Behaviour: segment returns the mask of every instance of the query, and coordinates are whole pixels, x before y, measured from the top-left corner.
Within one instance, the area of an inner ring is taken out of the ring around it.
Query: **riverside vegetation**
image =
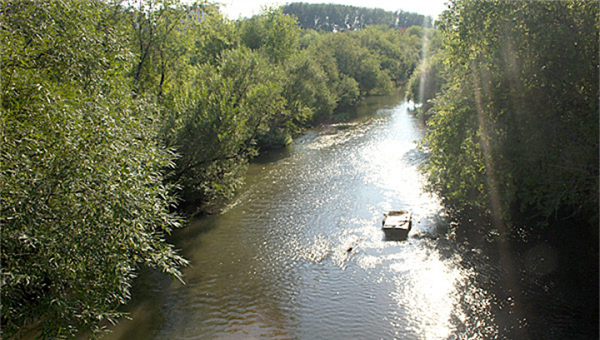
[[[594,243],[598,237],[599,144],[599,72],[598,55],[599,9],[596,2],[580,1],[545,2],[541,1],[452,1],[450,10],[444,12],[428,45],[430,52],[410,79],[409,96],[423,103],[418,114],[429,123],[429,131],[422,147],[430,152],[430,160],[426,167],[431,189],[439,194],[451,205],[459,209],[476,206],[487,210],[496,220],[518,229],[520,224],[547,225],[556,221],[577,218],[585,234],[592,233]]]
[[[428,53],[409,81],[409,96],[422,103],[417,114],[428,123],[428,133],[420,146],[429,153],[429,161],[424,167],[430,190],[438,193],[461,226],[482,215],[488,220],[478,232],[482,235],[500,235],[497,244],[504,252],[509,248],[525,257],[528,250],[540,244],[556,250],[560,270],[552,274],[554,278],[561,276],[570,289],[582,292],[591,300],[589,311],[591,324],[597,326],[598,313],[599,169],[599,9],[597,1],[464,1],[458,0],[450,2],[450,9],[439,18],[438,28],[428,40]],[[515,277],[527,278],[529,270],[514,267]]]
[[[166,0],[112,1],[57,1],[9,0],[2,2],[0,135],[2,335],[10,339],[32,334],[41,338],[70,338],[87,331],[96,334],[123,315],[118,307],[129,300],[132,282],[141,265],[156,268],[182,280],[179,269],[188,263],[164,238],[183,223],[181,207],[205,207],[216,200],[231,197],[239,186],[247,163],[262,150],[288,144],[294,135],[319,121],[335,120],[336,109],[356,104],[363,96],[387,94],[408,81],[410,95],[422,104],[420,114],[429,119],[429,133],[422,146],[431,155],[426,169],[431,187],[450,206],[460,210],[473,205],[489,212],[498,225],[510,225],[505,234],[518,233],[520,226],[550,224],[557,219],[584,221],[574,227],[597,242],[598,230],[598,8],[595,2],[575,1],[547,2],[453,1],[434,29],[415,25],[421,18],[425,27],[431,20],[413,15],[363,10],[351,23],[345,20],[354,7],[292,4],[280,9],[268,9],[251,19],[227,20],[214,4]],[[303,28],[298,24],[317,18],[328,18],[321,26]],[[586,251],[597,254],[597,244],[586,244]],[[327,11],[345,14],[341,20]]]
[[[179,269],[188,263],[165,239],[170,232],[182,225],[181,207],[203,207],[217,199],[230,197],[240,184],[247,162],[262,149],[286,145],[296,133],[320,120],[331,120],[337,107],[353,105],[364,96],[386,94],[406,81],[418,63],[424,27],[397,29],[379,25],[337,34],[300,29],[294,16],[284,15],[280,9],[268,9],[253,18],[230,21],[221,14],[216,5],[165,0],[116,1],[66,1],[8,0],[1,3],[1,160],[1,320],[3,337],[71,338],[86,331],[93,335],[123,316],[118,307],[130,299],[132,282],[141,265],[156,268],[182,280]]]

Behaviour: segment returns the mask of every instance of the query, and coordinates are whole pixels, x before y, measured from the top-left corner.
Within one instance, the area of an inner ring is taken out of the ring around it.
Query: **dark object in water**
[[[412,214],[406,210],[393,210],[383,215],[385,216],[382,222],[382,228],[384,232],[386,240],[406,240],[412,224]]]

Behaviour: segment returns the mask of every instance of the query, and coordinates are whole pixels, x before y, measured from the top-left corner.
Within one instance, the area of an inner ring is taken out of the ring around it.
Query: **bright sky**
[[[355,6],[360,7],[379,8],[390,11],[394,11],[401,10],[407,12],[413,12],[431,16],[436,20],[438,15],[448,7],[445,4],[448,0],[293,0],[289,1],[269,0],[216,0],[224,5],[222,12],[230,19],[237,19],[241,17],[250,17],[260,12],[263,5],[276,7],[293,2],[320,3],[331,3]]]

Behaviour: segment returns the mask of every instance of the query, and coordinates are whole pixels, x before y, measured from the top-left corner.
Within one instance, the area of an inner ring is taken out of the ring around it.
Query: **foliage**
[[[195,19],[188,23],[191,27],[186,31],[186,35],[192,37],[194,44],[194,48],[189,53],[190,65],[200,65],[204,63],[215,63],[222,52],[238,47],[240,43],[240,38],[235,23],[229,20],[215,8],[208,5],[203,5],[201,12],[201,19]]]
[[[422,49],[422,54],[426,57],[422,57],[420,64],[412,74],[407,86],[407,100],[413,100],[418,103],[422,104],[417,110],[417,114],[423,121],[427,121],[433,112],[429,111],[433,108],[433,100],[441,91],[446,82],[443,72],[442,60],[439,43],[439,35],[437,30],[429,29],[419,29],[418,32],[411,30],[410,34],[414,34],[423,40]]]
[[[221,14],[213,4],[194,2],[190,4],[182,3],[177,0],[144,0],[138,1],[130,0],[127,7],[121,12],[122,22],[127,22],[133,55],[135,61],[132,65],[132,76],[136,92],[143,95],[151,95],[167,101],[164,106],[176,105],[173,101],[187,95],[189,84],[193,81],[189,76],[194,73],[193,66],[214,62],[222,51],[232,49],[239,45],[239,38],[235,31],[235,25]]]
[[[436,102],[430,130],[424,144],[431,152],[431,163],[428,169],[432,188],[459,205],[472,204],[484,206],[505,219],[526,219],[547,220],[556,216],[586,216],[597,228],[598,214],[599,143],[598,138],[598,53],[599,11],[596,3],[580,1],[542,2],[466,1],[453,1],[450,10],[444,13],[440,26],[443,36],[442,62],[449,82]]]
[[[281,87],[276,72],[260,53],[243,48],[223,52],[216,67],[205,63],[198,71],[195,85],[196,93],[184,109],[168,120],[170,124],[167,130],[165,144],[170,147],[175,147],[180,155],[176,162],[177,166],[175,174],[170,180],[184,186],[184,199],[192,200],[200,198],[206,200],[221,196],[230,197],[240,182],[241,175],[249,158],[255,155],[255,145],[257,136],[267,131],[268,124],[278,112],[282,111]]]
[[[336,101],[335,92],[331,90],[331,82],[322,64],[314,58],[309,50],[305,50],[298,54],[292,58],[286,67],[286,72],[287,78],[284,87],[284,96],[289,111],[294,113],[294,124],[302,126],[307,126],[315,114],[320,117],[330,115],[337,105]]]
[[[263,51],[273,63],[281,63],[290,57],[297,49],[300,30],[296,23],[295,19],[287,15],[283,15],[280,9],[271,9],[240,23],[240,34],[242,44],[252,49]]]
[[[185,55],[190,46],[184,42],[188,31],[187,27],[182,27],[181,23],[189,23],[195,20],[185,20],[188,12],[185,7],[176,1],[166,0],[148,0],[130,3],[128,8],[132,38],[132,44],[131,48],[135,56],[132,72],[136,91],[140,93],[149,92],[160,95],[168,85],[173,68],[177,65],[177,60]]]
[[[131,56],[113,9],[99,1],[4,1],[2,5],[3,20],[1,35],[2,48],[1,165],[1,271],[2,333],[7,338],[23,336],[28,329],[41,338],[67,338],[85,330],[97,331],[106,321],[113,322],[122,314],[116,308],[129,299],[132,280],[139,265],[154,266],[180,279],[179,267],[186,263],[163,238],[179,224],[179,219],[170,212],[174,202],[162,180],[162,170],[172,165],[172,155],[156,143],[156,110],[151,102],[132,99],[125,72]]]
[[[170,183],[182,185],[185,202],[208,202],[217,198],[231,196],[240,182],[241,174],[248,160],[256,154],[257,148],[279,147],[290,142],[292,137],[315,120],[330,117],[338,106],[355,104],[363,96],[389,93],[395,86],[404,82],[417,63],[419,41],[404,33],[382,27],[368,28],[362,32],[348,32],[338,35],[302,33],[294,18],[283,14],[280,9],[268,9],[256,16],[233,24],[211,11],[211,7],[204,7],[203,20],[184,21],[183,28],[195,47],[180,58],[178,68],[186,71],[177,78],[177,86],[162,92],[163,111],[165,115],[161,136],[167,146],[175,148],[180,155],[174,175],[168,178]],[[257,90],[262,86],[269,89],[271,96]],[[261,101],[263,106],[255,105],[253,101]],[[208,48],[210,54],[202,54]]]
[[[371,95],[380,95],[389,93],[398,84],[408,77],[405,73],[411,72],[416,63],[417,53],[410,55],[416,48],[416,41],[408,39],[404,40],[398,37],[400,33],[381,28],[374,28],[359,32],[348,32],[324,35],[312,45],[308,47],[317,60],[321,60],[324,65],[336,65],[329,70],[334,82],[340,86],[332,86],[341,90],[352,89],[355,82],[360,90],[354,98],[347,96],[355,91],[337,93],[339,97],[347,97],[346,103],[355,103],[360,96]],[[405,50],[403,52],[399,46],[403,46]]]

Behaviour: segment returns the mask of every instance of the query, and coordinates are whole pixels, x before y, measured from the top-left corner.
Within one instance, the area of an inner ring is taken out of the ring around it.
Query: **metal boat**
[[[382,222],[382,228],[385,234],[386,239],[393,240],[405,240],[408,236],[412,223],[412,213],[406,210],[393,210],[383,215],[385,216]]]

